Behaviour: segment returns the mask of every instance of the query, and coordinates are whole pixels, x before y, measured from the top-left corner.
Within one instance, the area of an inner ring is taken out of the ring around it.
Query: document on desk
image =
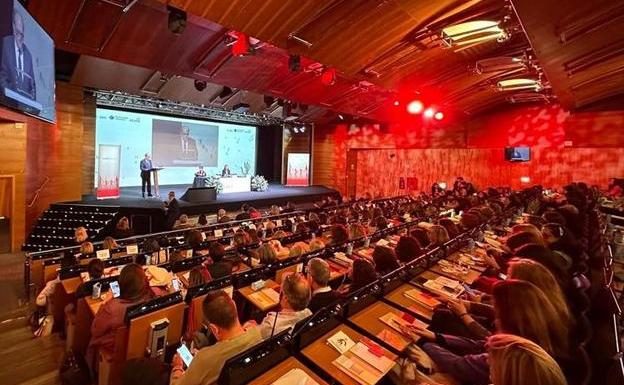
[[[434,298],[430,295],[416,289],[410,289],[403,293],[406,297],[416,302],[420,305],[430,309],[432,309],[441,304],[441,302]]]
[[[333,347],[341,354],[343,354],[353,347],[355,343],[349,336],[342,331],[338,331],[337,333],[330,337],[327,341],[328,344]]]
[[[276,305],[279,301],[279,294],[274,289],[270,288],[265,288],[261,290],[250,294],[250,298],[254,299],[256,301],[263,307],[268,307]]]
[[[271,384],[273,385],[317,385],[319,384],[306,373],[306,372],[299,368],[294,368],[296,369],[292,369],[277,380]]]
[[[392,312],[389,312],[380,317],[379,316],[380,321],[393,329],[402,335],[403,335],[402,327],[413,325],[417,325],[421,327],[427,327],[427,324],[405,313],[400,316]]]
[[[394,361],[391,360],[381,352],[374,351],[362,342],[358,342],[348,351],[333,361],[334,365],[362,385],[373,385],[380,381],[382,377],[386,375],[394,365]]]

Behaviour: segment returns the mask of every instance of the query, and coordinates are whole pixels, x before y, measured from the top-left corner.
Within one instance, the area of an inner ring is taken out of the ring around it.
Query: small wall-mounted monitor
[[[505,160],[515,162],[523,162],[530,161],[530,147],[505,147]]]

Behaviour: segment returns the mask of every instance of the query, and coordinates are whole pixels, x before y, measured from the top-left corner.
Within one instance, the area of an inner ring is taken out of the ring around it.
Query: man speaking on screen
[[[198,161],[198,152],[197,145],[195,139],[190,137],[190,131],[189,127],[183,125],[180,129],[180,144],[177,159],[183,160],[194,161]]]
[[[18,12],[14,10],[12,23],[13,31],[13,35],[5,36],[2,41],[2,55],[0,69],[0,87],[3,93],[5,88],[15,91],[31,99],[36,100],[36,90],[32,56],[30,51],[24,42],[24,38],[25,30],[23,17]]]

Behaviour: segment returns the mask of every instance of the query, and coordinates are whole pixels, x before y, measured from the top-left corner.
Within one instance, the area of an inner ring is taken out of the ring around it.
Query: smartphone
[[[177,349],[177,353],[179,354],[187,368],[189,367],[194,357],[193,356],[186,345],[183,342],[180,347]]]
[[[120,295],[120,290],[118,281],[113,281],[111,282],[110,283],[110,288],[113,295],[113,298],[118,298]]]
[[[174,291],[180,291],[180,283],[178,279],[172,279],[172,284]]]
[[[461,283],[461,284],[465,291],[471,295],[476,295],[476,292],[465,283]]]

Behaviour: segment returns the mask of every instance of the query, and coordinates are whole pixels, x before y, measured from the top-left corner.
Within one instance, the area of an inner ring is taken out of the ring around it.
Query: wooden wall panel
[[[347,151],[358,150],[358,176],[357,195],[369,191],[376,194],[397,193],[399,177],[417,177],[421,188],[428,189],[436,179],[450,181],[460,175],[470,178],[479,185],[508,185],[519,187],[519,176],[530,176],[533,183],[541,183],[548,186],[560,186],[575,180],[581,180],[606,186],[609,178],[624,176],[624,165],[621,160],[624,143],[624,111],[571,113],[556,105],[512,108],[478,117],[469,121],[434,127],[415,127],[410,123],[393,124],[386,131],[374,126],[357,127],[342,125],[316,127],[314,150],[314,183],[326,185],[346,194],[346,165]],[[504,146],[531,146],[533,161],[523,164],[514,164],[503,161]]]
[[[85,93],[83,108],[84,108],[83,121],[83,133],[82,156],[83,161],[82,164],[82,194],[86,195],[95,194],[94,181],[94,170],[95,148],[96,101],[93,95],[86,95]]]
[[[51,203],[70,200],[77,200],[81,198],[83,157],[82,153],[84,112],[83,105],[83,91],[81,87],[72,86],[66,83],[58,82],[56,88],[57,124],[52,124],[0,107],[0,139],[3,144],[3,149],[0,153],[0,174],[15,176],[15,209],[17,215],[12,222],[15,235],[12,240],[13,250],[18,250],[38,217]]]

